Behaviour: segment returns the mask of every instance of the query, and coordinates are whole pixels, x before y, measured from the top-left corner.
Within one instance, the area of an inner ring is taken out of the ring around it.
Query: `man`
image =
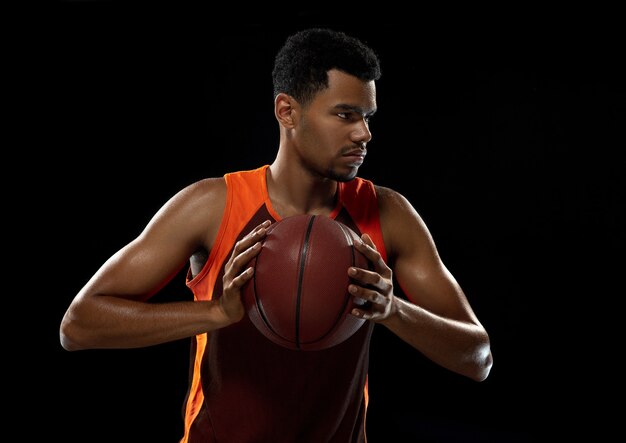
[[[105,262],[72,301],[60,325],[61,343],[66,350],[144,347],[192,337],[192,372],[185,408],[183,443],[212,442],[364,442],[368,395],[367,390],[368,351],[373,324],[381,324],[440,366],[479,382],[488,377],[492,364],[489,337],[470,306],[461,288],[440,260],[430,232],[412,205],[399,193],[356,176],[372,137],[368,121],[376,111],[376,81],[381,76],[377,54],[355,38],[327,29],[309,29],[292,35],[277,54],[273,71],[275,116],[279,124],[280,140],[275,160],[254,170],[229,173],[221,177],[203,179],[182,189],[157,212],[140,235]],[[349,286],[350,294],[370,302],[351,314],[369,321],[347,340],[324,351],[293,351],[274,344],[259,333],[245,314],[241,290],[253,275],[247,263],[258,254],[270,223],[301,213],[329,216],[348,225],[361,235],[362,243],[355,246],[373,262],[373,269],[345,269],[356,283]],[[193,292],[195,300],[166,303],[148,303],[150,299],[187,265],[187,285]]]

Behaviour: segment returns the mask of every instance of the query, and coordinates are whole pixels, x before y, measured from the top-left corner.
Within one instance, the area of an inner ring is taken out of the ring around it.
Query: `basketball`
[[[293,350],[323,350],[341,343],[354,334],[365,321],[349,314],[354,305],[352,294],[347,291],[351,280],[347,273],[350,266],[369,269],[369,260],[354,247],[354,242],[359,240],[359,236],[347,226],[328,217],[304,214],[285,218],[269,226],[261,251],[249,264],[255,269],[253,278],[243,287],[243,299],[247,314],[252,322],[261,333],[274,343]]]

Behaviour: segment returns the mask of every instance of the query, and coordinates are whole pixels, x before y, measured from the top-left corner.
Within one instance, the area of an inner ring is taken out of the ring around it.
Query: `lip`
[[[350,164],[359,165],[363,163],[366,154],[362,151],[353,151],[343,155],[342,157],[350,162]]]
[[[357,150],[350,151],[342,155],[345,157],[355,158],[359,158],[363,159],[366,156],[367,152],[367,151],[359,149]]]

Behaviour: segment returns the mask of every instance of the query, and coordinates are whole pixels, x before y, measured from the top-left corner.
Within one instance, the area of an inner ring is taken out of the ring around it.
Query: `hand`
[[[225,272],[223,278],[223,291],[219,301],[219,305],[226,318],[226,324],[234,323],[239,321],[243,318],[245,311],[241,295],[242,288],[253,276],[254,269],[246,266],[261,250],[261,242],[265,237],[271,222],[268,220],[257,226],[249,233],[236,243],[229,259],[225,267]]]
[[[386,264],[377,250],[372,240],[366,233],[361,236],[362,242],[355,242],[355,247],[369,259],[374,266],[374,271],[352,267],[348,269],[349,276],[353,279],[354,283],[350,284],[348,288],[349,292],[353,295],[357,304],[366,302],[363,306],[352,310],[351,314],[357,317],[378,322],[387,319],[394,311],[395,296],[393,294],[393,289],[392,270]]]

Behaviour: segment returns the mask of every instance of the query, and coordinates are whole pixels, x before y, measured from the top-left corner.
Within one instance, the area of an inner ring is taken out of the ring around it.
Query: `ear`
[[[296,117],[298,106],[297,100],[285,93],[279,93],[275,99],[274,108],[275,116],[279,123],[286,128],[293,128],[296,122]]]

